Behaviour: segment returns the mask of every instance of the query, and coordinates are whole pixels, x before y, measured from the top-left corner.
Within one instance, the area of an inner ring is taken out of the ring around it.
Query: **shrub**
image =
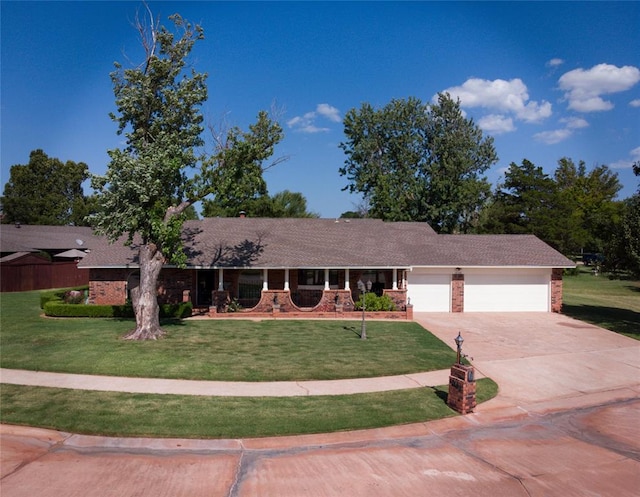
[[[395,305],[393,301],[389,295],[383,295],[378,297],[375,293],[371,292],[366,294],[365,305],[365,311],[392,311],[396,310]],[[363,301],[361,295],[359,300],[355,304],[355,310],[362,310]]]
[[[579,276],[581,272],[580,268],[581,267],[577,266],[573,268],[568,268],[564,270],[564,275],[567,276]]]
[[[70,303],[81,303],[84,299],[84,295],[87,290],[88,292],[88,285],[78,287],[61,289],[48,290],[40,292],[40,308],[44,309],[46,302],[66,302],[72,292],[80,292],[80,299],[76,302],[67,302]]]

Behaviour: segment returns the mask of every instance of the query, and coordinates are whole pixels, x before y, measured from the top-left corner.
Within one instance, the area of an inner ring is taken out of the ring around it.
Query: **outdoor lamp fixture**
[[[460,333],[460,331],[458,335],[455,339],[455,341],[457,348],[457,364],[461,364],[462,352],[462,344],[464,340]]]
[[[279,301],[278,303],[278,296],[279,295],[275,294],[273,299],[273,303],[274,305],[278,305]]]

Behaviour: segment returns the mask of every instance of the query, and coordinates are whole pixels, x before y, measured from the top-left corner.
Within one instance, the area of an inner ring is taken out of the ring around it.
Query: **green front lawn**
[[[367,341],[359,338],[360,325],[359,321],[311,321],[265,320],[260,322],[243,320],[189,320],[163,323],[168,333],[166,339],[150,342],[129,342],[119,338],[134,325],[132,321],[114,319],[56,318],[43,317],[39,308],[38,292],[2,294],[0,347],[2,352],[2,366],[6,368],[120,376],[232,381],[264,381],[317,380],[394,375],[449,368],[455,360],[455,351],[414,322],[367,322]]]
[[[577,276],[564,276],[563,283],[563,305],[562,312],[567,315],[640,340],[640,282],[626,279],[609,279],[606,274],[594,275],[584,267]]]
[[[367,322],[367,341],[359,339],[360,323],[356,321],[298,321],[190,320],[163,323],[169,336],[156,342],[128,342],[119,338],[133,325],[132,321],[113,319],[54,319],[41,316],[38,292],[1,294],[0,310],[2,367],[87,374],[238,381],[261,381],[327,379],[390,375],[449,368],[456,358],[453,350],[415,323],[397,322]],[[242,438],[362,429],[425,421],[456,415],[446,404],[447,386],[355,395],[281,398],[198,397],[194,396],[132,394],[7,385],[3,384],[0,391],[0,421],[6,423],[43,427],[78,433],[110,435],[199,438]],[[478,402],[485,401],[497,394],[497,385],[489,379],[478,380]]]
[[[276,398],[204,397],[168,395],[151,395],[101,392],[7,385],[2,385],[0,418],[2,423],[44,427],[74,433],[127,436],[198,438],[223,438],[230,439],[330,432],[372,428],[427,421],[457,415],[446,404],[447,386],[353,395]],[[483,402],[497,395],[497,385],[488,378],[477,381],[477,401]]]

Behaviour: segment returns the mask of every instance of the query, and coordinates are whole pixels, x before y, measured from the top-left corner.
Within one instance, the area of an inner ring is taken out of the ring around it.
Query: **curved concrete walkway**
[[[88,390],[136,393],[188,395],[205,396],[225,396],[254,397],[258,396],[277,397],[339,395],[397,390],[444,385],[448,384],[449,370],[437,371],[385,377],[316,381],[238,382],[204,381],[101,376],[42,372],[6,369],[0,369],[0,383]]]
[[[24,427],[0,426],[1,462],[0,489],[3,497],[60,496],[102,497],[106,495],[199,496],[241,497],[250,496],[378,496],[473,495],[481,497],[584,496],[636,497],[640,480],[640,342],[562,316],[542,314],[440,315],[417,315],[415,319],[450,345],[460,330],[465,340],[463,348],[479,371],[496,380],[500,386],[499,397],[479,406],[475,413],[433,422],[354,432],[244,440],[193,440],[91,437]]]

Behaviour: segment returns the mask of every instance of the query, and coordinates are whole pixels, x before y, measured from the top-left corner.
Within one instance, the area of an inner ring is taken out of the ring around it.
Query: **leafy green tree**
[[[453,101],[448,94],[439,94],[437,104],[427,105],[413,97],[403,100],[393,100],[378,111],[366,102],[360,109],[351,109],[344,118],[344,131],[347,139],[339,145],[347,157],[345,165],[338,171],[350,181],[344,189],[363,194],[370,207],[368,216],[393,221],[422,221],[430,223],[438,232],[449,233],[457,231],[466,232],[471,229],[480,208],[490,193],[490,184],[482,175],[497,159],[492,137],[483,137],[481,129],[472,121],[463,117],[459,101]]]
[[[341,219],[359,219],[364,218],[363,214],[361,212],[355,211],[344,211],[340,216]]]
[[[613,235],[604,250],[605,258],[605,268],[608,270],[628,270],[636,277],[640,277],[640,183],[637,192],[627,199],[620,203],[623,210],[618,223],[613,223]],[[634,174],[640,177],[640,161],[633,164]]]
[[[611,234],[611,227],[619,215],[620,206],[613,200],[621,188],[616,174],[611,172],[607,166],[599,166],[587,172],[584,162],[574,163],[570,158],[561,158],[552,178],[542,168],[525,159],[520,166],[513,163],[505,174],[505,181],[497,187],[494,197],[482,214],[480,231],[492,233],[533,233],[560,251],[568,255],[578,253],[583,250],[600,251]]]
[[[185,21],[177,14],[170,17],[178,35],[154,21],[152,15],[148,28],[138,21],[137,26],[145,53],[143,64],[124,70],[118,63],[111,75],[118,114],[110,115],[118,125],[118,133],[126,136],[126,147],[108,151],[111,159],[106,175],[92,178],[92,184],[99,194],[100,210],[92,219],[96,230],[114,241],[126,235],[126,242],[137,247],[140,270],[140,284],[131,291],[137,326],[127,335],[127,339],[156,339],[164,333],[160,326],[157,297],[157,280],[164,263],[184,265],[186,256],[182,248],[181,229],[188,208],[209,194],[234,191],[233,185],[216,185],[222,169],[231,171],[243,180],[248,165],[255,164],[269,157],[282,135],[281,127],[262,112],[247,134],[235,128],[229,131],[222,146],[217,146],[213,154],[207,156],[198,152],[203,145],[201,104],[207,99],[206,75],[187,66],[187,59],[195,43],[204,37],[202,28]]]
[[[285,190],[272,196],[266,194],[256,197],[231,203],[223,197],[217,196],[213,199],[208,199],[203,202],[203,215],[206,217],[237,217],[241,211],[250,217],[279,218],[310,218],[319,217],[317,214],[307,211],[307,206],[306,199],[301,193]]]
[[[28,164],[24,165],[13,165],[10,170],[10,179],[5,185],[2,199],[4,215],[3,222],[12,223],[18,222],[37,225],[86,225],[85,217],[90,213],[95,203],[84,195],[82,184],[89,176],[88,166],[82,162],[67,161],[63,162],[56,158],[49,157],[41,149],[31,151]]]
[[[557,249],[566,253],[571,242],[567,237],[578,232],[580,228],[579,220],[573,214],[573,210],[567,199],[558,194],[556,182],[539,167],[524,158],[520,166],[512,162],[505,176],[504,182],[498,185],[492,201],[481,215],[482,222],[478,230],[482,233],[504,233],[515,234],[530,233],[534,234]]]
[[[618,175],[610,170],[606,165],[600,165],[587,172],[585,162],[581,161],[577,165],[570,159],[565,157],[559,160],[554,176],[559,195],[572,207],[572,215],[581,227],[574,233],[573,250],[582,249],[588,252],[601,252],[611,235],[611,226],[619,220],[620,207],[615,200],[618,193],[622,187],[618,179]]]

